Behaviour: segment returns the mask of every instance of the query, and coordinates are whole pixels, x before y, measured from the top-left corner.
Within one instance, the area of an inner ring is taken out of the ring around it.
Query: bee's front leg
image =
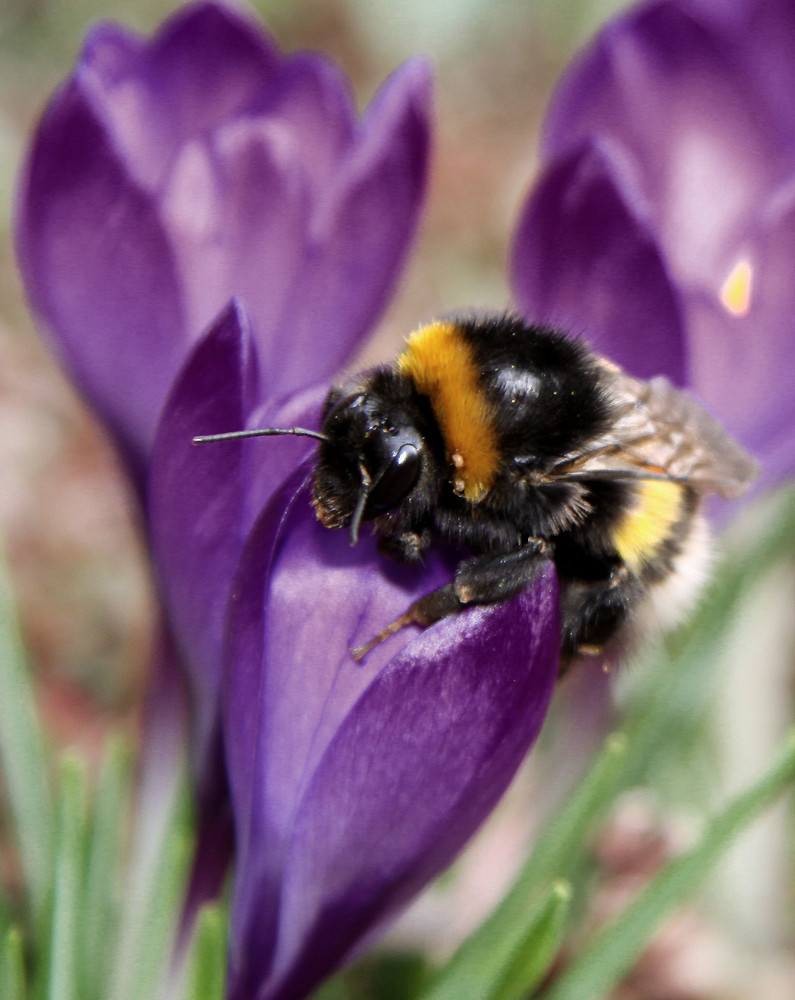
[[[414,602],[401,617],[384,628],[368,642],[351,650],[355,659],[360,660],[376,645],[408,624],[429,625],[443,618],[457,613],[470,604],[491,604],[506,601],[528,587],[536,578],[542,566],[552,556],[552,548],[546,540],[532,537],[526,544],[511,552],[481,555],[464,561],[457,568],[453,582],[435,590]]]

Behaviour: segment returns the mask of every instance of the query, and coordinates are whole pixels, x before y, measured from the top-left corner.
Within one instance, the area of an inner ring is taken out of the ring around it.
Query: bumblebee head
[[[424,436],[417,424],[419,414],[412,415],[408,383],[387,369],[377,369],[356,390],[346,393],[334,389],[328,398],[321,432],[300,428],[261,428],[194,437],[196,444],[262,436],[290,435],[310,437],[320,442],[314,482],[314,504],[317,516],[325,528],[349,527],[352,545],[356,543],[361,522],[372,519],[400,505],[420,480],[427,448]]]
[[[356,544],[360,523],[397,506],[407,497],[419,480],[425,447],[423,437],[408,413],[376,392],[358,390],[333,401],[324,419],[315,476],[314,501],[318,518],[325,527],[336,528],[348,526],[352,544]]]

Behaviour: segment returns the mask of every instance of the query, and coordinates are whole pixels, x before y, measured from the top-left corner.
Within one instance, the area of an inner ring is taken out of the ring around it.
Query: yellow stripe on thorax
[[[437,322],[419,329],[409,337],[406,348],[398,359],[398,370],[411,378],[418,392],[428,397],[454,469],[454,485],[469,501],[476,502],[488,492],[496,477],[499,461],[497,441],[488,404],[478,383],[479,371],[472,350],[455,323]]]
[[[623,517],[615,530],[613,540],[617,552],[632,571],[639,572],[645,564],[651,563],[683,514],[684,490],[675,482],[650,480],[641,483],[638,488],[636,504]]]

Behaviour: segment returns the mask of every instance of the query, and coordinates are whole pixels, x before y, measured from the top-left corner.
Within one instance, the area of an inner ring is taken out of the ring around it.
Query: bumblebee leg
[[[453,583],[443,586],[414,602],[403,615],[380,631],[368,642],[350,650],[355,660],[360,661],[375,646],[409,624],[429,625],[443,618],[457,613],[470,604],[483,604],[500,603],[514,596],[531,584],[545,561],[551,556],[551,548],[544,539],[530,539],[527,544],[512,552],[479,556],[462,562],[457,569]]]
[[[546,540],[533,538],[516,550],[506,553],[477,556],[461,563],[457,568],[453,584],[456,595],[461,605],[498,603],[513,597],[532,583],[538,574],[543,563],[552,557],[552,548]]]
[[[563,598],[561,611],[562,617],[561,674],[565,671],[575,658],[582,655],[598,655],[628,620],[631,610],[642,590],[637,578],[623,565],[619,565],[612,572],[606,581],[585,584],[577,582],[570,584]]]
[[[407,531],[397,535],[380,535],[378,542],[379,552],[399,562],[420,562],[426,549],[430,543],[430,533],[426,530],[421,532]]]
[[[354,660],[361,661],[371,649],[404,627],[411,624],[428,625],[461,610],[463,606],[456,595],[453,584],[447,584],[413,603],[404,614],[381,630],[369,641],[359,646],[350,648]]]

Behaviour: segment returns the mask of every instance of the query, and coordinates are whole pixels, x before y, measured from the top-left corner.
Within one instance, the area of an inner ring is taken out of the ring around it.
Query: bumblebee
[[[662,378],[638,381],[564,332],[507,315],[439,320],[415,331],[393,365],[378,368],[329,393],[321,430],[265,429],[196,439],[201,441],[241,435],[287,433],[312,436],[320,440],[314,478],[314,508],[325,528],[347,528],[355,545],[362,523],[372,523],[381,553],[404,562],[418,562],[434,540],[441,539],[467,551],[450,583],[414,602],[404,614],[352,653],[359,660],[378,642],[410,623],[428,625],[472,605],[504,602],[532,584],[546,563],[553,562],[561,585],[561,669],[580,656],[601,654],[606,646],[648,617],[650,609],[665,624],[673,624],[692,600],[693,589],[706,574],[710,545],[700,508],[706,495],[738,496],[756,477],[756,464],[697,401]]]

